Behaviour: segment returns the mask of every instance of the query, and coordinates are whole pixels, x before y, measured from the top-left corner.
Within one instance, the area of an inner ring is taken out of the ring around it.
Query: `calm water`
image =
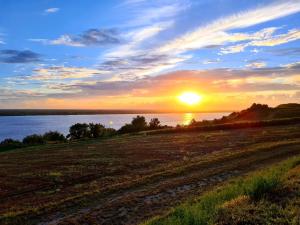
[[[0,117],[0,141],[6,138],[21,139],[27,135],[34,134],[42,134],[48,131],[58,131],[66,135],[70,126],[76,123],[87,123],[91,122],[104,124],[106,127],[110,127],[118,129],[126,123],[130,123],[132,119],[135,115],[131,114],[113,114],[109,115],[62,115],[40,116],[4,116]],[[144,114],[148,122],[152,118],[158,117],[161,122],[161,124],[166,125],[175,126],[178,124],[188,124],[193,118],[197,120],[220,118],[224,115],[228,115],[228,113],[183,113],[179,114],[172,113],[168,114]]]

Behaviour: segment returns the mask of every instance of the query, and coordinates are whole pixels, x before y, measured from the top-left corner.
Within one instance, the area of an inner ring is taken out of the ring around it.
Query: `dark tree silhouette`
[[[149,129],[157,129],[161,127],[160,122],[158,118],[152,118],[149,123]]]
[[[28,145],[38,145],[45,144],[45,141],[42,135],[33,134],[33,135],[26,136],[23,140],[23,144]]]
[[[82,123],[77,123],[73,125],[69,128],[69,133],[68,137],[71,139],[78,139],[82,138],[89,137],[90,134],[89,125],[85,123],[81,124]]]
[[[101,124],[97,124],[91,123],[89,125],[90,133],[90,137],[94,138],[98,138],[104,135],[105,131],[105,126]]]
[[[62,134],[56,131],[48,131],[50,132],[46,132],[43,136],[44,140],[47,141],[63,142],[66,141],[66,137]]]

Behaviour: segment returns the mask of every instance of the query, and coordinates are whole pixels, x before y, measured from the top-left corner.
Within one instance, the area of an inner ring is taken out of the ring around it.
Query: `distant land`
[[[104,109],[94,110],[88,109],[84,110],[78,109],[0,109],[0,116],[23,116],[44,115],[86,115],[107,114],[150,114],[177,113],[206,113],[231,112],[234,110],[225,110],[205,111],[173,111],[151,110],[130,110],[124,109],[126,110]]]

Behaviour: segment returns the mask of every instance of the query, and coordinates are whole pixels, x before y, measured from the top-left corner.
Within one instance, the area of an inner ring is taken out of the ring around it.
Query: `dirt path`
[[[117,191],[94,200],[93,204],[87,207],[71,209],[67,212],[60,211],[44,218],[44,222],[40,222],[39,225],[66,224],[137,224],[156,215],[160,215],[165,213],[172,207],[187,199],[200,194],[213,186],[221,183],[231,178],[282,160],[286,158],[300,153],[300,143],[296,142],[288,145],[279,145],[272,148],[263,148],[259,151],[241,155],[227,159],[219,160],[218,163],[210,164],[197,165],[192,168],[186,169],[174,176],[164,177],[164,179],[153,179],[146,183],[137,186],[133,188]]]

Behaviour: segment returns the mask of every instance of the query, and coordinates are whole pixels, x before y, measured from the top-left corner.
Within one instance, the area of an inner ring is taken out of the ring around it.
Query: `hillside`
[[[210,120],[196,121],[192,121],[189,127],[202,126],[208,126],[221,124],[234,123],[244,122],[263,121],[274,121],[284,119],[296,118],[300,118],[300,104],[295,103],[281,104],[276,107],[272,108],[265,104],[258,104],[254,103],[252,106],[246,109],[239,112],[234,112],[230,114],[219,119]]]
[[[231,113],[226,119],[229,121],[242,121],[263,120],[268,120],[286,118],[299,117],[300,115],[300,104],[292,103],[279,105],[279,106],[272,108],[267,105],[254,103],[250,108],[237,112]]]

